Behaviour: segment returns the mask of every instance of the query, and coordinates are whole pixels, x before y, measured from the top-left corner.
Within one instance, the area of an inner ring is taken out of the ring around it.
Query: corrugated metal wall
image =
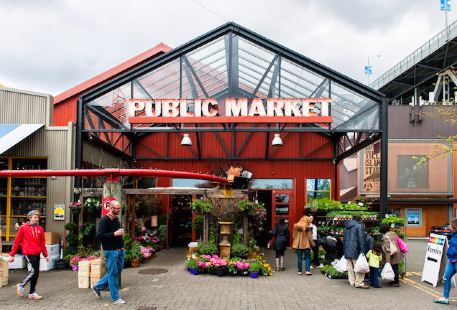
[[[51,116],[51,103],[52,97],[48,95],[5,88],[0,88],[0,123],[7,124],[49,124],[49,120]]]
[[[109,153],[108,151],[104,151],[102,147],[98,147],[91,143],[84,142],[83,147],[83,161],[91,164],[97,167],[104,168],[115,168],[122,167],[121,162],[122,164],[122,159]]]
[[[50,111],[52,103],[52,97],[49,95],[1,88],[0,91],[0,123],[36,123],[45,124],[46,126],[40,129],[0,156],[15,157],[36,157],[47,158],[48,162],[48,169],[70,169],[74,167],[74,162],[73,158],[74,150],[74,125],[70,125],[63,127],[50,127]],[[73,178],[67,177],[60,177],[55,180],[48,179],[47,186],[46,230],[60,233],[62,238],[64,235],[64,223],[69,221],[70,215],[70,211],[68,206],[72,198],[73,188]],[[64,204],[66,207],[66,221],[54,221],[53,216],[53,210],[54,204]]]

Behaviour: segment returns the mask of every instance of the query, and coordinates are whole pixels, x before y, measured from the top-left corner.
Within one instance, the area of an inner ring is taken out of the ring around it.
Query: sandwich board
[[[447,237],[440,235],[431,233],[428,240],[427,245],[424,264],[421,281],[425,282],[431,283],[435,288],[442,278],[446,264],[446,254],[448,246]]]

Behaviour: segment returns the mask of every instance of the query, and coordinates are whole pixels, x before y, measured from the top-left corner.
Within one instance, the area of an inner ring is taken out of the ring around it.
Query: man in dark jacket
[[[358,273],[354,272],[354,267],[357,260],[360,254],[364,254],[366,246],[366,238],[363,226],[359,222],[361,217],[357,216],[353,216],[353,219],[345,223],[344,240],[344,255],[348,262],[348,276],[350,285],[359,288],[368,288],[370,287],[364,284],[364,273]]]
[[[119,202],[114,200],[110,204],[110,210],[108,214],[104,216],[100,222],[96,235],[101,242],[106,260],[107,268],[107,274],[99,280],[92,288],[93,292],[99,297],[101,298],[100,291],[108,286],[110,291],[111,299],[115,304],[125,304],[125,301],[119,296],[119,275],[121,272],[124,264],[125,252],[123,248],[123,237],[125,233],[121,226],[118,217],[121,210],[121,206]]]

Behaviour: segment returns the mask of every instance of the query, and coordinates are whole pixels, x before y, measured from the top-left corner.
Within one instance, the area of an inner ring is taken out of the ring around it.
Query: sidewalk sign
[[[425,282],[424,281],[429,283],[436,287],[438,283],[442,279],[446,262],[446,254],[448,246],[447,237],[440,235],[431,233],[428,240],[421,282]]]

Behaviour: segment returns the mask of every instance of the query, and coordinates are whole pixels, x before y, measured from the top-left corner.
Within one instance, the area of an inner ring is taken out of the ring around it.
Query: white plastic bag
[[[343,273],[347,271],[347,260],[343,255],[339,261],[335,264],[334,268],[339,272]]]
[[[384,266],[381,273],[381,277],[383,280],[394,281],[395,275],[395,274],[390,263],[387,262]]]
[[[369,267],[367,260],[364,254],[362,253],[361,253],[358,258],[355,264],[354,268],[354,272],[359,273],[369,273],[370,270]]]

